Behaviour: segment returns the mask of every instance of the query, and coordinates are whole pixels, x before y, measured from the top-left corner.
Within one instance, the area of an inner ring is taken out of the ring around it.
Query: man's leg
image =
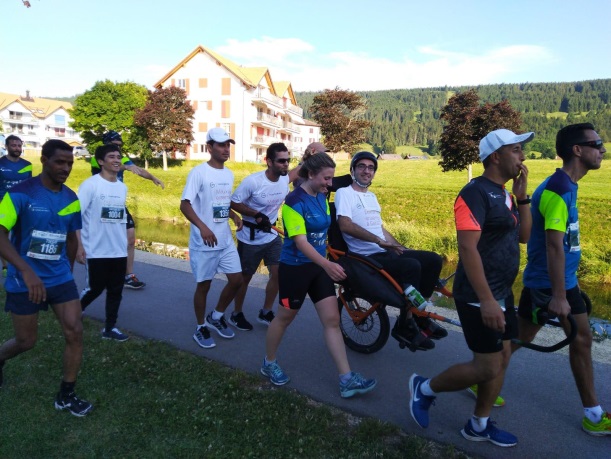
[[[569,344],[569,350],[570,364],[583,407],[594,407],[598,405],[594,385],[593,367],[591,354],[592,342],[592,336],[587,314],[584,313],[580,314],[574,314],[573,316],[577,325],[577,335],[573,341]],[[568,324],[563,320],[563,325],[568,333]]]
[[[80,303],[83,311],[103,292],[106,287],[108,272],[108,267],[105,263],[105,259],[89,259],[86,261],[87,275],[87,287],[82,291],[82,295]]]
[[[232,302],[243,283],[243,277],[241,272],[226,274],[227,279],[227,283],[221,292],[215,310],[221,313],[225,311],[231,302]]]
[[[114,339],[118,341],[124,341],[128,339],[128,336],[121,332],[115,327],[118,317],[118,313],[122,298],[122,293],[124,285],[123,273],[126,265],[126,258],[118,258],[114,259],[106,259],[108,268],[106,282],[106,311],[105,331],[102,337]]]
[[[244,272],[242,272],[243,282],[236,294],[234,299],[235,305],[234,310],[236,314],[243,311],[243,305],[248,288],[250,282],[254,274],[247,274]]]
[[[61,326],[65,341],[65,347],[63,357],[63,380],[66,382],[75,382],[78,374],[82,359],[83,343],[83,327],[81,317],[82,313],[79,300],[74,300],[67,302],[54,305],[53,309],[58,319]]]
[[[135,228],[133,219],[128,211],[127,219],[128,217],[127,234],[127,262],[124,282],[126,287],[133,289],[140,289],[147,285],[138,279],[134,273],[135,244],[136,237],[135,236]]]
[[[3,343],[0,347],[0,364],[18,355],[31,349],[35,346],[37,340],[38,320],[38,313],[25,315],[18,315],[11,312],[11,317],[15,334],[15,336]]]
[[[196,288],[193,301],[194,305],[194,309],[198,326],[204,324],[207,299],[207,295],[209,291],[211,283],[211,280],[205,280],[207,281],[198,282]]]

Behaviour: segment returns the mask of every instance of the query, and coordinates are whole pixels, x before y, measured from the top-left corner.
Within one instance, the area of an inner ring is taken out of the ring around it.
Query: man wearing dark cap
[[[142,289],[146,284],[140,281],[133,272],[135,252],[135,221],[126,207],[127,223],[128,255],[124,286],[133,289]],[[129,157],[122,155],[121,161],[122,165],[121,169],[117,177],[119,181],[123,182],[123,176],[124,170],[128,170],[138,176],[151,181],[156,185],[164,189],[164,183],[146,170],[139,167],[133,163]],[[111,144],[115,145],[120,149],[123,145],[123,141],[121,135],[117,132],[111,130],[104,134],[103,139],[104,144]],[[98,174],[101,170],[95,158],[91,157],[91,167],[92,175]]]
[[[351,185],[337,189],[335,197],[335,205],[338,224],[348,248],[352,252],[370,257],[380,263],[389,274],[405,289],[416,288],[426,299],[432,295],[442,267],[442,258],[433,252],[408,249],[398,242],[384,226],[381,217],[381,208],[374,193],[369,190],[375,176],[378,166],[377,156],[370,152],[363,151],[355,154],[352,158],[350,167]],[[411,312],[403,309],[392,331],[392,336],[399,341],[407,344],[412,351],[433,349],[436,344],[429,338],[439,339],[447,336],[447,331],[433,321],[426,318],[415,320]]]
[[[414,374],[410,377],[410,413],[419,426],[426,428],[429,423],[429,409],[439,393],[463,390],[477,384],[478,390],[474,413],[461,432],[464,438],[473,441],[488,441],[498,446],[509,447],[517,444],[517,438],[511,433],[498,429],[488,417],[500,392],[511,353],[510,340],[518,334],[512,287],[519,270],[520,251],[519,244],[528,242],[532,223],[527,192],[527,168],[523,163],[525,158],[522,146],[533,139],[535,133],[517,134],[503,128],[489,132],[480,142],[480,159],[485,167],[483,175],[474,179],[460,191],[454,206],[459,257],[453,288],[453,294],[466,342],[473,354],[472,361],[454,365],[431,379]],[[504,184],[513,179],[513,197],[506,189]]]

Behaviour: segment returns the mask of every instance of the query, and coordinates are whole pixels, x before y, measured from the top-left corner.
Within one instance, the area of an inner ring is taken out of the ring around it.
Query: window
[[[231,79],[229,78],[222,78],[221,81],[221,87],[222,85],[221,91],[221,95],[231,95]]]
[[[54,129],[56,137],[65,137],[65,128],[56,128]]]
[[[177,87],[184,89],[186,89],[186,79],[178,79],[177,82]]]
[[[206,144],[200,144],[200,153],[206,153]]]
[[[57,113],[54,117],[54,124],[60,126],[65,126],[66,122],[65,117],[66,119],[65,115],[57,115]]]
[[[207,78],[200,78],[199,81],[199,87],[202,88],[206,88],[208,87],[208,83]]]
[[[230,118],[231,114],[230,113],[230,101],[226,100],[221,102],[221,117],[224,118]]]

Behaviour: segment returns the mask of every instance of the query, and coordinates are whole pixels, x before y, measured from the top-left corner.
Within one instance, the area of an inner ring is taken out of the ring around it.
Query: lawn
[[[192,458],[211,457],[234,458],[455,458],[466,457],[450,446],[436,444],[402,432],[395,426],[372,419],[361,419],[339,410],[323,405],[286,388],[279,389],[261,378],[176,349],[164,343],[131,337],[128,342],[120,344],[99,339],[100,323],[85,318],[84,360],[76,393],[94,404],[94,410],[84,419],[53,409],[53,398],[59,386],[63,337],[52,313],[42,313],[39,322],[39,341],[34,349],[7,362],[4,368],[4,385],[0,390],[0,457],[4,459],[41,458],[156,458],[169,457]],[[7,314],[0,315],[0,343],[14,335]],[[0,292],[0,300],[4,304],[4,292]]]

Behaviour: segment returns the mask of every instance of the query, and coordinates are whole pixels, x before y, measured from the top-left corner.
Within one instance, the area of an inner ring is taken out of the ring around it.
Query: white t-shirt
[[[232,172],[227,168],[219,169],[214,168],[205,163],[197,166],[189,173],[181,199],[189,201],[194,211],[203,222],[215,235],[217,239],[217,245],[212,247],[204,245],[199,229],[191,223],[189,250],[203,251],[222,250],[234,244],[228,220],[229,216],[231,197],[234,177]]]
[[[78,195],[81,207],[82,223],[81,239],[87,258],[118,258],[127,257],[127,240],[126,225],[127,221],[125,206],[127,191],[127,186],[119,181],[111,182],[103,178],[99,173],[83,181],[79,188]]]
[[[278,218],[278,212],[285,198],[289,191],[289,179],[288,175],[279,177],[278,181],[274,182],[269,180],[266,175],[264,170],[247,176],[240,184],[231,197],[231,201],[243,204],[268,216],[271,223],[274,223]],[[273,241],[277,236],[276,232],[269,233],[258,230],[254,233],[255,239],[251,240],[251,229],[244,225],[242,229],[236,233],[237,239],[244,243],[254,245],[261,245]],[[256,224],[255,217],[243,216],[243,220]]]
[[[350,218],[352,222],[370,232],[385,241],[385,239],[382,229],[381,208],[375,195],[371,191],[361,192],[356,191],[351,185],[337,190],[335,196],[336,215]],[[384,251],[375,243],[362,240],[342,232],[345,241],[350,251],[364,255],[369,255]]]

